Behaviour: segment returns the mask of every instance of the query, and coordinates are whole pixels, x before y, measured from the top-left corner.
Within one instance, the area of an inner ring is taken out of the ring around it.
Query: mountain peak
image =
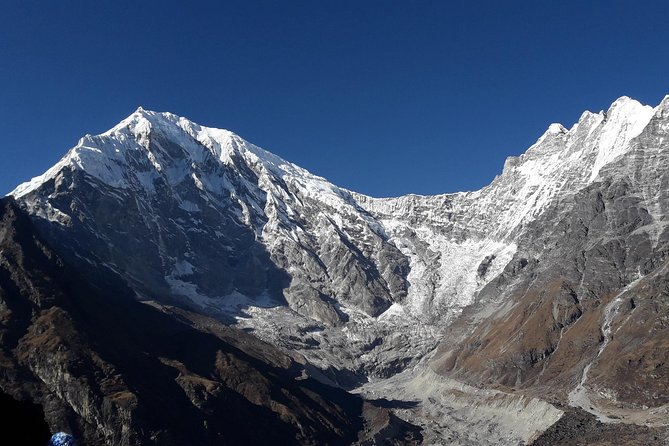
[[[552,123],[548,128],[546,133],[553,134],[560,134],[565,133],[568,131],[567,130],[562,124],[558,123]]]
[[[110,186],[124,188],[129,187],[131,183],[152,190],[153,179],[165,173],[165,169],[169,170],[168,182],[177,181],[177,176],[190,176],[192,172],[207,164],[209,169],[215,169],[215,164],[228,165],[232,170],[241,168],[240,161],[257,170],[260,176],[265,169],[280,177],[288,173],[304,178],[319,178],[279,157],[248,142],[229,130],[202,126],[186,118],[167,112],[158,112],[147,110],[140,106],[134,112],[107,131],[98,135],[86,135],[54,166],[45,173],[18,186],[10,195],[21,197],[40,187],[44,183],[56,177],[64,168],[82,171]]]
[[[260,166],[280,178],[289,173],[297,177],[323,180],[271,153],[249,143],[231,131],[202,126],[186,118],[167,112],[155,112],[138,105],[136,110],[109,130],[99,135],[85,135],[60,162],[44,174],[16,188],[11,194],[18,197],[26,194],[53,177],[66,166],[85,171],[110,185],[117,187],[124,185],[129,174],[134,175],[138,166],[160,172],[163,167],[171,166],[177,158],[182,160],[184,166],[200,163],[211,156],[220,163],[233,165],[233,154],[239,155],[250,165]],[[646,126],[653,115],[662,105],[655,109],[641,104],[628,96],[622,96],[612,103],[608,110],[598,113],[584,112],[578,122],[569,130],[559,123],[553,123],[527,152],[544,158],[552,156],[553,147],[571,147],[569,141],[579,127],[591,129],[601,126],[601,132],[587,134],[600,139],[595,148],[599,152],[589,181],[594,179],[601,167],[621,155],[630,139],[638,135]],[[515,166],[522,161],[522,157],[518,160],[506,164]],[[165,151],[164,143],[174,148]],[[669,103],[669,95],[662,103]]]
[[[612,103],[608,110],[604,114],[608,120],[609,119],[615,116],[619,119],[623,119],[629,121],[637,120],[641,116],[646,115],[652,112],[653,107],[644,105],[638,101],[627,96],[622,96]]]
[[[638,101],[628,96],[624,95],[615,100],[611,105],[610,108],[614,108],[618,107],[622,105],[633,103],[634,104],[640,104]]]

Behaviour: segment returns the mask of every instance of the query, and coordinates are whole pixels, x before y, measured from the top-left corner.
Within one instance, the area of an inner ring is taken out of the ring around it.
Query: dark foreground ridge
[[[0,412],[2,415],[2,433],[3,437],[8,438],[21,439],[20,444],[24,446],[43,446],[47,444],[51,435],[41,406],[27,401],[18,401],[4,392],[0,392]],[[31,429],[25,429],[27,425]]]

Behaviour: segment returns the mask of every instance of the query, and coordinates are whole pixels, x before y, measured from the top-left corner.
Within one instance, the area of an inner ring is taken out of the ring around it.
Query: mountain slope
[[[528,388],[600,415],[653,423],[669,421],[669,357],[667,353],[669,335],[666,319],[669,303],[666,287],[669,282],[669,227],[667,223],[669,174],[669,152],[664,142],[669,134],[669,100],[665,99],[643,131],[631,141],[629,151],[600,170],[595,181],[568,198],[551,206],[543,218],[532,223],[518,247],[523,256],[516,256],[515,262],[525,259],[526,266],[518,271],[507,271],[480,293],[478,303],[467,310],[453,326],[453,331],[462,330],[459,338],[451,337],[435,358],[435,367],[449,376],[521,389]]]
[[[136,301],[131,291],[118,283],[113,275],[98,273],[93,284],[79,277],[33,233],[31,223],[11,199],[2,199],[0,206],[0,359],[3,364],[0,385],[3,391],[20,400],[30,400],[41,405],[51,429],[71,431],[87,445],[186,444],[292,444],[351,444],[364,423],[362,399],[303,377],[304,367],[292,358],[247,334],[209,321],[206,329],[187,313],[146,305]]]
[[[603,166],[627,150],[629,141],[643,129],[655,110],[623,97],[606,113],[585,113],[570,132],[555,124],[520,158],[508,160],[501,176],[481,191],[430,197],[407,196],[394,199],[374,199],[343,190],[249,143],[228,131],[203,127],[171,114],[145,111],[141,108],[107,133],[84,137],[55,167],[12,192],[37,219],[38,228],[65,257],[83,264],[102,264],[117,270],[143,298],[176,303],[225,318],[230,316],[255,329],[263,338],[309,353],[315,343],[324,348],[312,359],[322,365],[345,362],[348,369],[384,375],[415,361],[409,355],[397,356],[395,350],[409,346],[418,358],[434,347],[440,325],[459,313],[489,281],[501,272],[517,250],[517,240],[526,224],[537,218],[550,203],[574,192],[592,181]],[[332,328],[346,324],[353,333],[355,346],[347,348],[356,359],[341,357],[340,348],[352,340]],[[378,341],[396,332],[400,325],[404,334],[387,349]],[[327,338],[310,334],[322,331],[332,334]],[[276,336],[285,326],[298,328]]]

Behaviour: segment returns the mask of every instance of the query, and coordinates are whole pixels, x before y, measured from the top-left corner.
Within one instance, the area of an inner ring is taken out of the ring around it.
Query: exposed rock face
[[[93,284],[76,276],[33,232],[31,223],[11,199],[0,200],[0,356],[1,362],[0,389],[17,400],[29,400],[39,403],[44,409],[43,415],[52,431],[63,430],[72,432],[86,445],[119,445],[296,444],[349,444],[355,441],[363,422],[363,401],[359,398],[305,377],[303,364],[253,337],[210,320],[206,324],[186,312],[170,313],[169,309],[136,302],[131,291],[100,271]]]
[[[189,320],[205,316],[232,323],[277,346],[299,352],[306,358],[305,373],[347,388],[360,387],[363,394],[399,399],[420,396],[414,408],[393,409],[395,414],[424,426],[426,442],[438,442],[441,435],[463,444],[525,443],[563,414],[544,402],[581,407],[606,420],[669,425],[668,299],[669,96],[655,109],[621,97],[606,112],[586,113],[569,129],[554,123],[524,155],[507,159],[502,173],[480,191],[441,195],[374,198],[344,190],[223,130],[207,128],[171,114],[139,110],[105,134],[85,137],[55,167],[12,192],[31,216],[39,232],[64,260],[91,274],[109,268],[124,279],[140,300],[149,300],[159,307],[174,305],[185,310]],[[397,389],[393,382],[414,390],[429,381],[446,396],[430,402],[428,394]],[[464,425],[454,429],[429,419],[446,414]],[[518,408],[521,427],[503,412],[509,407]],[[496,392],[494,398],[481,400],[478,387]],[[428,370],[425,357],[439,345]]]

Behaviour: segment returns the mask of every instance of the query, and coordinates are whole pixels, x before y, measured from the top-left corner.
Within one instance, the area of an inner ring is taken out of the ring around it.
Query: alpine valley
[[[669,444],[669,95],[655,108],[623,96],[602,113],[585,112],[570,129],[555,123],[521,156],[508,158],[501,174],[482,190],[439,195],[374,198],[343,189],[224,130],[206,127],[172,114],[139,109],[104,134],[85,136],[49,171],[19,186],[0,202],[0,385],[3,411],[26,406],[38,425],[75,434],[85,445],[352,444],[366,445]]]

